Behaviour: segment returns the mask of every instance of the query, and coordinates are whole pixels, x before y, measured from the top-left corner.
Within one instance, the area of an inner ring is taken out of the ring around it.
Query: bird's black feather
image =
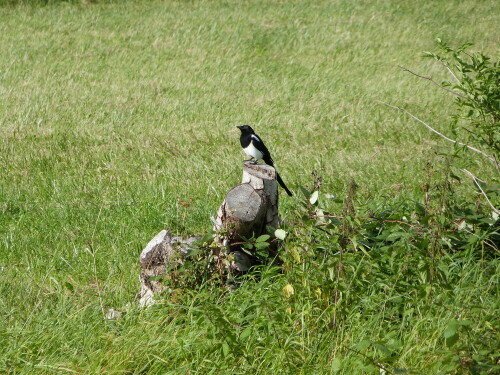
[[[249,156],[253,159],[261,159],[267,164],[274,167],[274,162],[271,156],[269,151],[261,139],[254,131],[249,125],[237,126],[241,130],[240,143],[245,152]],[[280,185],[286,192],[290,197],[292,194],[283,181],[276,170],[276,176],[277,180]]]

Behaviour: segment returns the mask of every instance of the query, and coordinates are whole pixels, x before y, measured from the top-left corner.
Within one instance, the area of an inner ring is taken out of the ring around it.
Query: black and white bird
[[[274,163],[269,151],[263,142],[250,126],[246,125],[241,126],[236,126],[241,130],[240,143],[243,148],[244,152],[253,159],[259,160],[263,160],[267,164],[274,167]],[[276,176],[277,180],[280,185],[286,192],[290,197],[292,194],[283,181],[276,170]]]

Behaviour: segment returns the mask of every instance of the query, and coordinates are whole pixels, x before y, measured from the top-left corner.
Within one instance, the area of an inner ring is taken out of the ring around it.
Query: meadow
[[[337,310],[338,298],[326,300],[320,294],[340,286],[322,286],[313,276],[317,259],[309,255],[316,243],[327,249],[329,240],[298,224],[304,202],[300,187],[312,190],[317,176],[322,178],[320,201],[332,212],[341,213],[342,205],[329,204],[323,194],[345,196],[352,178],[358,183],[357,203],[419,201],[431,171],[444,167],[443,154],[453,148],[411,118],[377,101],[403,106],[445,134],[454,110],[452,96],[400,69],[398,64],[438,80],[448,79],[446,70],[434,61],[420,58],[424,50],[435,50],[436,36],[454,45],[473,41],[473,49],[497,57],[500,3],[486,0],[433,1],[164,1],[90,1],[58,2],[0,1],[0,373],[119,374],[195,374],[301,373],[305,374],[418,373],[493,373],[498,362],[498,259],[473,251],[458,259],[451,252],[431,264],[453,276],[436,286],[422,273],[421,264],[392,256],[390,247],[378,253],[358,250],[346,255],[344,298],[350,303]],[[210,230],[210,220],[229,189],[240,182],[243,158],[235,125],[250,124],[268,144],[283,178],[296,196],[280,195],[280,212],[290,234],[288,248],[305,249],[292,272],[279,272],[270,266],[249,277],[232,293],[215,292],[208,284],[144,311],[137,307],[139,254],[148,241],[164,227],[180,235],[203,234]],[[473,203],[478,197],[469,182],[454,187],[453,198]],[[469,168],[485,179],[495,175],[482,159],[470,157]],[[118,320],[108,320],[103,316],[111,306],[124,312]],[[342,325],[327,325],[324,311],[334,311]],[[415,267],[412,281],[403,284],[403,267]],[[295,286],[294,297],[284,296],[282,288],[289,283]]]

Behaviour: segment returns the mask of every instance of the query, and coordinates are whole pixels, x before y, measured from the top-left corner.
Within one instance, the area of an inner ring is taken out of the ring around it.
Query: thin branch
[[[231,246],[243,244],[249,243],[247,244],[250,244],[254,245],[258,242],[243,241],[239,241],[241,242],[231,242]],[[279,239],[275,238],[271,238],[273,239],[269,240],[269,243],[275,242]]]
[[[444,66],[457,82],[458,83],[460,84],[461,83],[459,79],[457,77],[445,62],[441,60],[437,59],[436,60]]]
[[[428,129],[446,140],[450,142],[458,145],[467,147],[469,149],[482,155],[495,164],[495,159],[489,155],[482,151],[476,148],[449,138],[436,130],[420,119],[405,109],[400,107],[391,105],[382,101],[376,100],[378,102],[382,104],[391,108],[396,109],[405,113],[423,125]]]
[[[500,214],[500,211],[493,206],[493,205],[484,191],[481,187],[479,183],[480,180],[474,175],[469,171],[465,169],[462,169],[463,172],[473,179],[473,180],[475,184],[479,189],[487,201],[490,206],[496,214]]]
[[[433,79],[432,78],[420,75],[400,65],[397,66],[404,71],[408,72],[422,79],[428,80],[438,87],[444,90],[462,98],[465,100],[469,100],[467,97],[453,90],[447,88],[443,86],[437,82]]]

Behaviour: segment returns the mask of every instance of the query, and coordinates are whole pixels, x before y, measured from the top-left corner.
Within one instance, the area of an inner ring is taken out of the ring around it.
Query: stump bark
[[[248,238],[253,236],[256,237],[266,232],[267,227],[277,228],[278,224],[278,192],[275,169],[268,165],[246,161],[244,164],[242,183],[231,189],[227,194],[224,201],[218,209],[217,216],[213,221],[214,225],[213,229],[223,237],[224,245],[231,245],[231,243],[240,241],[242,237]]]
[[[214,240],[220,245],[223,254],[231,260],[228,267],[230,273],[244,273],[255,263],[255,258],[240,249],[241,242],[244,238],[257,237],[268,232],[268,228],[277,228],[279,219],[278,212],[278,190],[275,169],[269,165],[246,161],[243,170],[242,183],[229,191],[218,210],[216,218],[211,218],[214,224],[213,229],[216,234]]]

